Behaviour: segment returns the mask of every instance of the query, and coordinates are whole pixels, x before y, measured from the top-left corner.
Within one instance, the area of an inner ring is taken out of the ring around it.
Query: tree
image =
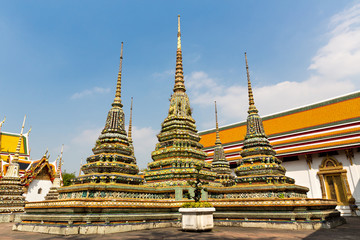
[[[208,183],[209,182],[201,181],[200,178],[200,172],[203,166],[199,165],[197,166],[196,167],[196,180],[194,181],[189,180],[188,183],[190,186],[194,188],[194,196],[192,196],[188,193],[186,193],[186,197],[189,199],[194,199],[195,203],[200,202],[201,198],[201,192],[202,190],[207,191],[207,189],[202,185],[207,185]]]
[[[65,170],[62,174],[63,182],[63,186],[67,186],[71,185],[71,179],[75,178],[76,176],[75,177],[75,172],[73,173],[67,173]]]

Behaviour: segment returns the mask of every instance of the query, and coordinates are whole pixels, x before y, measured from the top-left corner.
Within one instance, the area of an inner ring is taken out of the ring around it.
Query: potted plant
[[[210,230],[214,227],[213,220],[213,212],[215,212],[215,208],[211,204],[207,202],[201,202],[201,190],[208,191],[204,186],[208,183],[200,180],[200,171],[202,168],[201,166],[197,166],[196,169],[197,173],[196,174],[196,181],[188,181],[189,185],[194,188],[194,195],[192,196],[188,193],[186,193],[186,197],[195,201],[193,202],[188,202],[183,204],[179,211],[182,215],[182,229],[186,231],[203,231]]]

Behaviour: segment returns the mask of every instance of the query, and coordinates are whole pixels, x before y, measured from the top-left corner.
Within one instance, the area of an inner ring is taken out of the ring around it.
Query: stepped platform
[[[30,203],[26,204],[26,214],[20,216],[21,222],[14,225],[13,230],[65,235],[80,234],[100,234],[131,231],[156,228],[177,227],[181,226],[181,215],[177,210],[185,201],[166,200],[130,199],[68,199],[66,200],[47,201]],[[262,228],[310,229],[333,228],[346,222],[336,209],[336,201],[322,199],[234,199],[228,200],[224,199],[208,200],[216,209],[214,216],[214,226],[264,227]]]

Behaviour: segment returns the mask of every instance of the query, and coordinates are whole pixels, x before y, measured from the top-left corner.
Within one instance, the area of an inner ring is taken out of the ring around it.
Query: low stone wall
[[[260,220],[256,221],[256,220],[214,220],[214,226],[239,227],[246,227],[267,228],[278,229],[301,230],[305,229],[310,230],[317,230],[322,228],[329,229],[334,228],[341,225],[346,223],[346,220],[343,218],[335,218],[330,220],[318,221],[306,221],[302,222],[296,221],[274,221],[269,219],[268,221]]]
[[[133,231],[143,229],[180,226],[182,216],[178,210],[185,201],[144,199],[145,200],[131,199],[101,199],[67,199],[51,201],[34,202],[26,204],[27,214],[21,215],[21,222],[14,225],[14,230],[66,235],[73,234],[101,234],[117,232]],[[217,210],[214,214],[214,226],[264,227],[269,228],[302,229],[332,228],[345,223],[343,219],[335,208],[336,202],[324,199],[303,199],[299,198],[287,199],[227,199],[209,200]]]
[[[64,235],[89,234],[105,234],[131,231],[152,229],[157,228],[176,227],[180,227],[180,222],[176,221],[177,222],[154,222],[146,223],[148,222],[134,223],[115,224],[109,225],[103,225],[99,224],[99,225],[94,224],[75,226],[74,225],[64,226],[41,225],[37,224],[15,224],[12,229],[17,231],[34,232],[53,234]]]
[[[0,223],[7,222],[21,222],[21,218],[19,217],[24,213],[2,213],[4,214],[0,214]]]
[[[147,214],[61,214],[56,216],[52,215],[44,215],[40,214],[30,215],[21,215],[22,222],[14,224],[13,230],[18,231],[34,232],[63,235],[88,234],[103,234],[132,231],[148,229],[171,227],[181,228],[181,217],[180,213],[149,213]],[[214,226],[243,227],[252,227],[297,230],[306,229],[334,228],[345,223],[345,219],[336,216],[321,220],[297,220],[281,219],[288,213],[284,212],[282,214],[274,211],[268,215],[269,219],[265,219],[259,215],[256,219],[256,213],[249,214],[237,213],[232,214],[221,212],[215,212],[214,217]],[[228,218],[224,219],[225,214]],[[253,218],[249,218],[252,214]]]

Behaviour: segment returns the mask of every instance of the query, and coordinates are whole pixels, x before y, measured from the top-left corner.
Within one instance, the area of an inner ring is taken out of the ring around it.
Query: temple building
[[[344,215],[351,215],[350,207],[353,203],[360,204],[360,137],[359,133],[360,127],[360,91],[313,104],[266,116],[262,118],[264,127],[270,143],[276,152],[276,156],[282,161],[282,165],[287,171],[287,176],[291,177],[299,184],[309,188],[308,197],[317,198],[335,199],[338,205],[337,209]],[[246,166],[246,156],[240,155],[246,143],[243,138],[247,130],[246,121],[220,127],[220,133],[226,157],[233,171],[239,170],[238,166]],[[216,144],[214,144],[218,134],[216,128],[200,132],[201,138],[200,143],[204,144],[204,149],[208,154],[206,161],[211,163],[215,157]]]
[[[31,129],[26,133],[21,134],[5,132],[1,131],[1,126],[4,124],[5,120],[0,123],[0,171],[1,169],[0,179],[3,178],[6,174],[12,161],[14,160],[16,155],[18,154],[16,162],[19,166],[19,175],[23,193],[25,197],[25,201],[40,201],[44,200],[46,195],[49,191],[55,176],[57,167],[55,162],[49,162],[49,155],[46,154],[38,160],[31,160],[28,140]]]

